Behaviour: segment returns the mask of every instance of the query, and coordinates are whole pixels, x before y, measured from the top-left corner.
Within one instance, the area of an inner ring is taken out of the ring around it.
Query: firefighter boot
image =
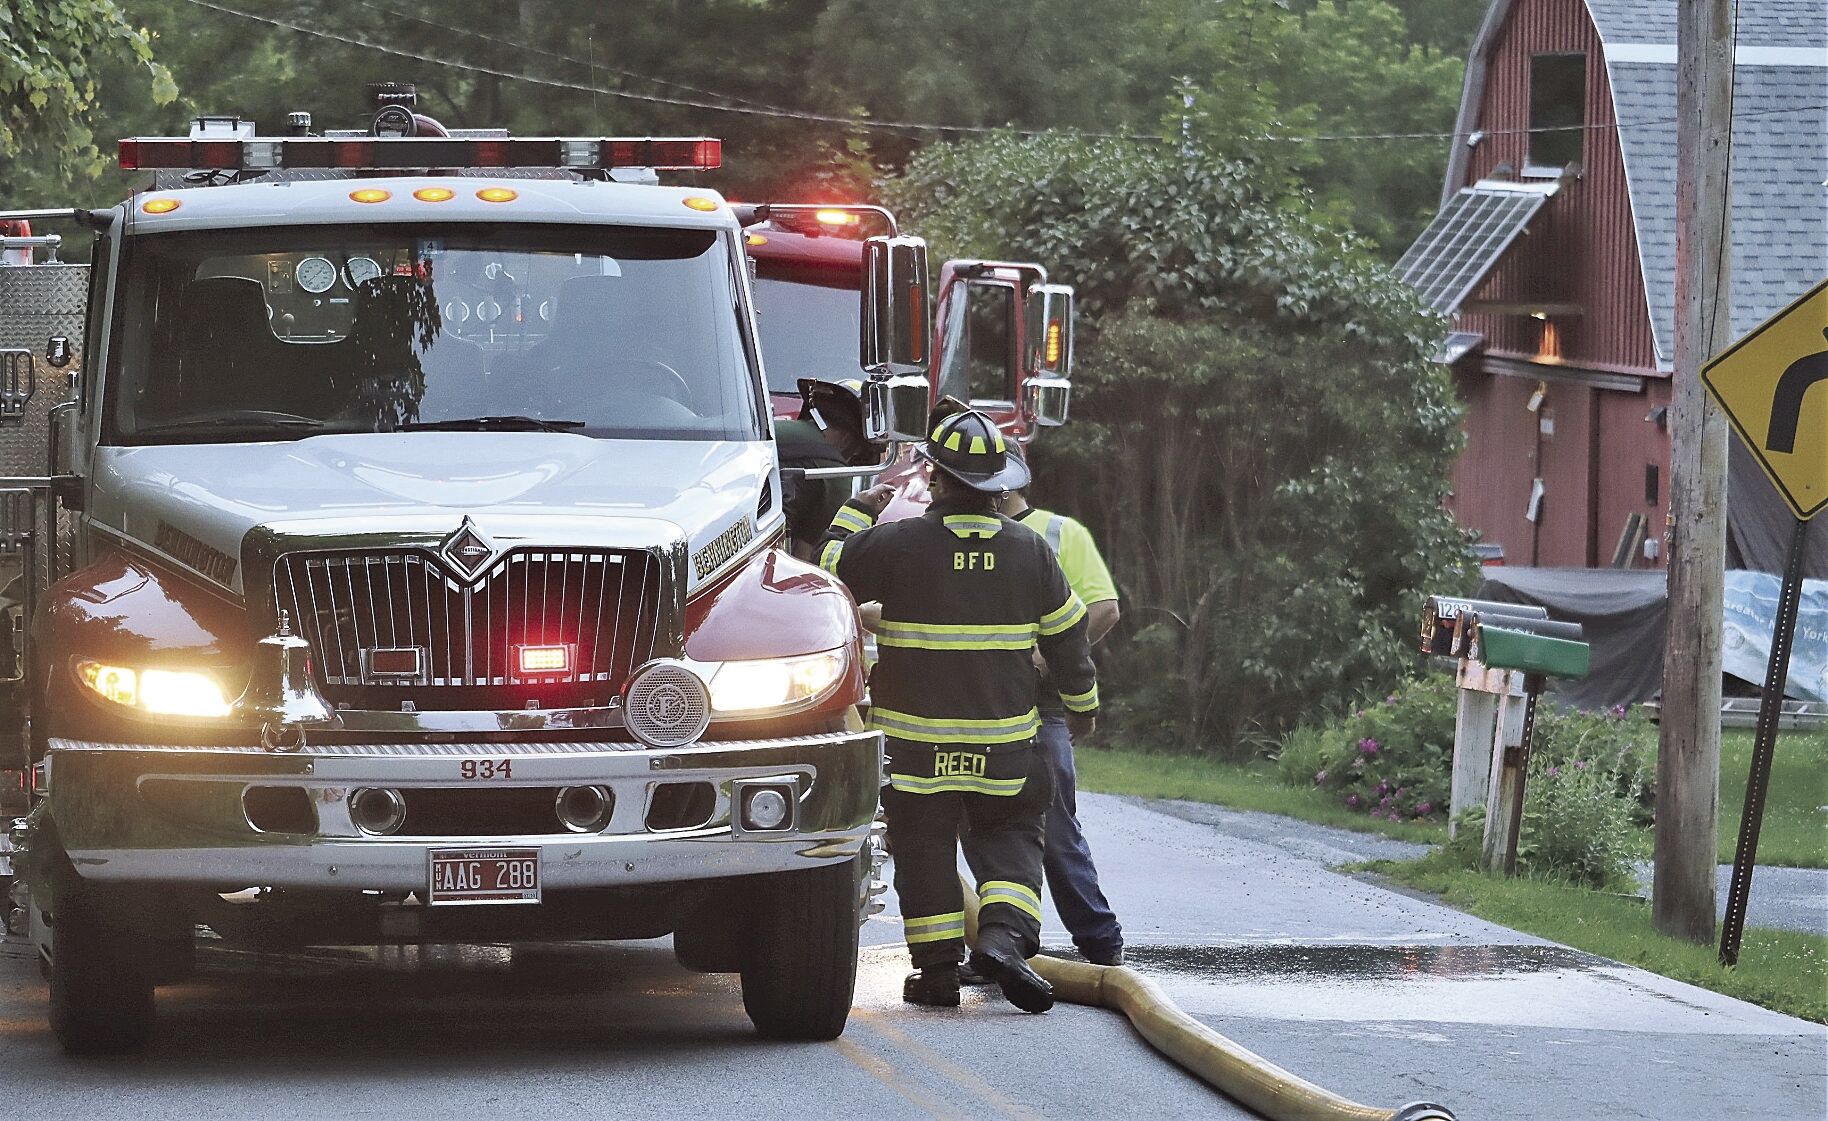
[[[998,924],[980,928],[976,956],[977,964],[1000,988],[1006,999],[1024,1012],[1037,1013],[1048,1011],[1055,1003],[1052,986],[1029,966],[1022,951],[1018,933],[1009,927]]]
[[[910,973],[904,981],[904,1002],[923,1006],[957,1008],[960,1003],[960,987],[958,967],[952,964],[930,965]]]

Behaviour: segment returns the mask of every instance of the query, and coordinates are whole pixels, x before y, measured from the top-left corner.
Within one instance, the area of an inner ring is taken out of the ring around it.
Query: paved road
[[[856,1017],[837,1045],[769,1045],[750,1035],[733,982],[680,971],[663,942],[613,946],[326,953],[285,959],[213,953],[197,981],[161,993],[162,1033],[146,1057],[84,1063],[61,1058],[42,1021],[43,987],[17,943],[0,948],[0,1057],[8,1103],[29,1118],[465,1118],[587,1116],[795,1118],[822,1117],[1234,1117],[1246,1115],[1152,1054],[1114,1014],[1068,1006],[1035,1018],[980,1000],[958,1014],[904,1008],[897,998],[904,962],[888,916],[870,921]],[[1468,1118],[1821,1117],[1828,1102],[1828,1033],[1817,1027],[1564,949],[1327,869],[1321,858],[1116,799],[1086,797],[1086,816],[1113,897],[1130,927],[1137,963],[1163,982],[1189,1011],[1268,1057],[1372,1105],[1435,1097]]]
[[[1141,804],[1185,820],[1213,825],[1233,836],[1258,841],[1298,856],[1306,857],[1333,868],[1374,860],[1408,860],[1423,856],[1432,846],[1383,836],[1308,823],[1282,816],[1188,801],[1148,800]],[[1828,935],[1828,869],[1759,866],[1754,874],[1748,914],[1750,925]],[[1724,914],[1732,865],[1718,866],[1718,908]],[[1643,896],[1648,899],[1651,882],[1651,864],[1644,860],[1633,866]]]

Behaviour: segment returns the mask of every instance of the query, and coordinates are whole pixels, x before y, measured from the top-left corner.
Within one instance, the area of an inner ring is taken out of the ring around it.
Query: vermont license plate
[[[429,859],[428,904],[435,905],[540,903],[541,898],[541,862],[539,849],[463,848],[430,850]]]

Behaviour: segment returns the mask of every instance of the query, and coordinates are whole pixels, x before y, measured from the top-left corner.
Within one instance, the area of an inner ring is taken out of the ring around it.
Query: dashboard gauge
[[[552,318],[554,306],[554,301],[550,300],[545,300],[540,303],[538,307],[538,315],[541,320],[545,322],[550,322]]]
[[[307,293],[320,294],[328,290],[338,281],[338,269],[328,260],[321,257],[311,257],[300,261],[296,267],[295,277],[299,287]]]
[[[459,301],[449,301],[444,305],[443,310],[445,318],[457,323],[464,322],[470,318],[470,310],[467,305]]]
[[[475,309],[477,318],[480,322],[489,323],[493,322],[501,316],[503,310],[500,304],[491,300],[480,301]]]
[[[346,277],[351,288],[358,288],[364,283],[379,278],[384,274],[381,266],[371,258],[357,256],[349,259],[345,267]]]

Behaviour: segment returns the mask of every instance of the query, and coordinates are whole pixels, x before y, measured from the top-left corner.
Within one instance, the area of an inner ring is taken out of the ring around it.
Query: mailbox
[[[1569,678],[1584,678],[1590,670],[1590,647],[1583,641],[1560,638],[1480,622],[1475,625],[1469,648],[1470,656],[1490,668],[1516,670],[1531,674]]]
[[[1546,620],[1549,614],[1545,607],[1437,595],[1427,597],[1423,607],[1421,622],[1421,649],[1424,654],[1446,656],[1455,654],[1453,639],[1456,621],[1463,612],[1486,612],[1516,617]]]

